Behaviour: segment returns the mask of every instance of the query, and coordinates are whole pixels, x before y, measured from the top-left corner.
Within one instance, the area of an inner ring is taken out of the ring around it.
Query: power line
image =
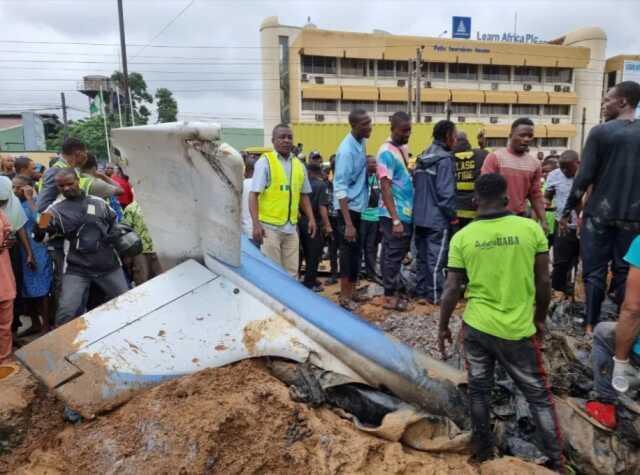
[[[133,58],[137,57],[141,53],[148,47],[172,25],[176,20],[192,6],[195,0],[190,0],[190,2],[162,28],[152,39],[135,54],[131,57]]]

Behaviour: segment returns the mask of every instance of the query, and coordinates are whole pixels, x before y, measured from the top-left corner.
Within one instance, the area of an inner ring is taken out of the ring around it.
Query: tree
[[[76,138],[84,143],[90,153],[94,154],[99,161],[104,161],[108,159],[103,117],[99,115],[90,118],[68,123],[68,136]],[[50,141],[54,150],[60,150],[64,139],[64,132],[61,128],[55,140]]]
[[[140,125],[147,124],[151,112],[145,104],[149,104],[153,103],[153,97],[148,93],[146,83],[143,77],[140,73],[133,72],[129,74],[128,84],[133,104],[135,121],[136,125]],[[112,81],[117,84],[120,89],[124,91],[124,76],[122,72],[116,70],[111,77]],[[125,110],[129,110],[129,105],[125,104]],[[129,123],[129,117],[125,120]]]
[[[160,123],[173,122],[177,121],[178,106],[176,100],[174,99],[171,91],[165,88],[158,88],[155,94],[158,116],[157,122]]]

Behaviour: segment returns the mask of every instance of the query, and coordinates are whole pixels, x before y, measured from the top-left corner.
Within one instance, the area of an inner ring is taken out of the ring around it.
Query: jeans
[[[441,295],[444,283],[444,269],[447,265],[449,241],[449,229],[434,229],[415,226],[417,254],[417,262],[416,295],[430,300],[434,303],[438,303]]]
[[[337,277],[339,272],[338,263],[338,252],[340,244],[340,235],[338,231],[338,222],[336,216],[330,216],[330,223],[333,231],[331,236],[328,239],[328,244],[330,260],[330,270],[332,277]]]
[[[611,385],[613,369],[613,357],[615,354],[615,335],[617,324],[616,322],[601,322],[595,327],[591,353],[591,362],[594,378],[594,387],[597,399],[603,402],[610,403],[614,403],[618,400],[618,395]],[[640,357],[632,351],[629,357],[631,363],[638,367],[640,364]]]
[[[471,446],[475,454],[481,455],[492,450],[494,443],[490,420],[490,408],[491,394],[494,383],[494,374],[496,360],[503,367],[526,398],[541,440],[543,451],[554,466],[562,466],[562,442],[552,394],[547,383],[539,347],[534,337],[517,340],[506,340],[484,333],[464,324],[463,329],[465,358],[467,367],[472,427],[472,437]]]
[[[623,259],[637,233],[632,231],[608,225],[599,218],[589,216],[585,219],[581,233],[581,253],[583,268],[583,275],[586,297],[586,309],[585,324],[596,325],[600,316],[602,303],[605,297],[608,268],[610,261],[612,266],[613,278],[611,284],[611,290],[614,295],[614,301],[620,305],[624,299],[624,292],[629,266]]]
[[[575,229],[570,229],[566,235],[559,235],[559,225],[556,223],[553,252],[552,288],[563,293],[567,290],[569,283],[569,279],[571,271],[578,262],[580,250],[580,243]]]
[[[105,295],[106,300],[108,301],[128,291],[128,285],[122,267],[118,268],[106,274],[93,276],[72,274],[67,273],[62,276],[62,284],[61,293],[55,320],[56,326],[63,325],[77,316],[77,312],[83,303],[83,299],[91,284],[96,285]]]
[[[364,256],[365,272],[370,279],[377,276],[376,268],[377,254],[379,242],[379,221],[373,221],[361,220],[360,230],[362,238],[362,252]]]
[[[316,229],[316,235],[312,238],[308,233],[308,220],[304,219],[300,219],[299,224],[299,228],[300,240],[305,263],[305,271],[303,283],[307,288],[314,288],[318,272],[318,266],[321,260],[324,243],[324,238],[320,229]]]
[[[403,234],[400,238],[393,235],[393,223],[392,219],[385,217],[381,217],[380,220],[383,235],[382,248],[381,267],[383,282],[385,296],[393,296],[398,288],[398,279],[403,261],[410,249],[413,230],[412,224],[403,223]]]

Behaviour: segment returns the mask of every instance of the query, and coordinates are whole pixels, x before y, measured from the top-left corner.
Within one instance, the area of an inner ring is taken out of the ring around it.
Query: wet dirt
[[[396,442],[390,442],[357,430],[352,424],[327,407],[314,408],[291,401],[287,386],[272,376],[259,360],[248,360],[226,367],[206,370],[163,384],[135,397],[125,405],[108,414],[75,426],[50,427],[47,439],[39,439],[41,446],[27,445],[11,456],[2,468],[7,472],[27,474],[74,474],[97,473],[127,474],[168,473],[252,473],[307,474],[360,473],[370,474],[403,473],[409,474],[550,473],[541,468],[504,459],[477,466],[468,464],[465,456],[452,454],[434,455],[409,449]],[[50,407],[49,419],[59,418],[61,407]]]

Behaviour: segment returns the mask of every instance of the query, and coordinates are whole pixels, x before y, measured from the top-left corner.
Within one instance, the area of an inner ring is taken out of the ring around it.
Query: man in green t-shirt
[[[548,387],[538,344],[541,340],[550,299],[549,261],[547,240],[541,228],[535,221],[513,215],[507,209],[507,182],[500,174],[486,174],[476,179],[474,201],[477,207],[477,218],[453,237],[450,246],[447,277],[441,305],[439,336],[439,346],[444,358],[446,340],[451,341],[449,321],[466,283],[468,299],[463,319],[464,350],[467,367],[472,425],[472,448],[476,461],[491,459],[495,450],[490,421],[490,405],[495,363],[499,362],[525,396],[541,437],[542,448],[552,469],[563,471],[562,445],[552,395]]]

